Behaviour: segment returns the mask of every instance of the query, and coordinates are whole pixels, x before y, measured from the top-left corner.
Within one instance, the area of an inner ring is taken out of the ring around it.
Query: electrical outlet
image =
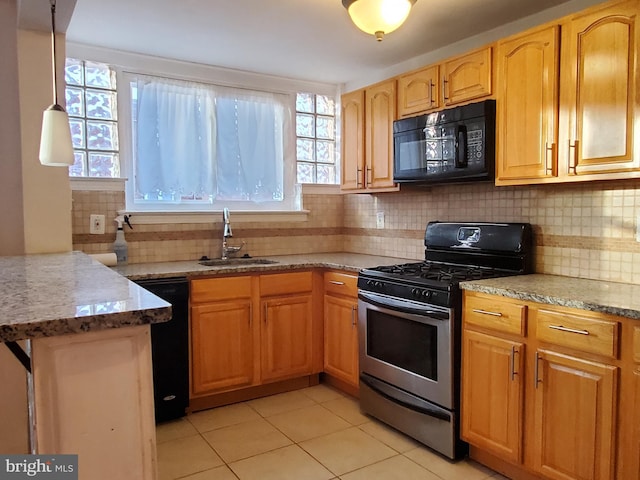
[[[383,229],[385,224],[385,221],[384,212],[377,212],[376,217],[376,228],[379,229]]]
[[[105,234],[105,215],[91,214],[90,217],[90,234]]]

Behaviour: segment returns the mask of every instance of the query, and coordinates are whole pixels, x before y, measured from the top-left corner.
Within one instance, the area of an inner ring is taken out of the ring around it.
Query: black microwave
[[[394,181],[398,183],[433,184],[452,183],[471,181],[489,181],[495,179],[495,99],[480,102],[395,121],[393,125],[394,149]]]

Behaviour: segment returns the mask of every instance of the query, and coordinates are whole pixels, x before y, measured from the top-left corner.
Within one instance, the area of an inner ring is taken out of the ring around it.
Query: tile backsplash
[[[303,200],[305,209],[310,211],[306,222],[235,223],[233,243],[246,241],[245,250],[253,256],[345,251],[417,259],[424,257],[423,235],[426,222],[434,220],[455,221],[528,222],[535,226],[536,272],[608,280],[640,283],[640,244],[635,240],[637,218],[640,214],[640,188],[635,181],[521,187],[498,187],[488,184],[458,185],[405,189],[395,193],[335,195],[305,194]],[[131,263],[196,259],[203,255],[216,256],[220,250],[222,226],[216,214],[210,223],[137,225],[133,219],[134,230],[126,232]],[[74,249],[95,253],[110,251],[114,239],[116,210],[124,207],[124,194],[119,192],[73,191],[73,235]],[[93,213],[106,215],[107,229],[105,235],[89,235],[89,215]],[[384,228],[376,228],[377,212],[384,212]]]

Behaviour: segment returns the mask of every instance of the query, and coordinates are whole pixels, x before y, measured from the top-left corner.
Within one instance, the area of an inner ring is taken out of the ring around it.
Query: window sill
[[[143,212],[127,211],[132,217],[132,223],[142,225],[151,224],[191,224],[220,222],[222,218],[222,211],[181,213],[171,212]],[[307,221],[309,210],[291,211],[231,211],[232,220],[233,224],[239,223],[284,222],[300,222]]]
[[[127,178],[105,178],[83,177],[69,177],[71,189],[73,191],[120,191],[124,192]]]

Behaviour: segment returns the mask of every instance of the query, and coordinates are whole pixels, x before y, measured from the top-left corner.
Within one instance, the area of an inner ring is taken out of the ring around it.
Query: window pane
[[[297,136],[308,137],[315,137],[315,118],[313,115],[301,114],[296,114],[296,132]]]
[[[316,100],[316,113],[320,114],[331,115],[331,116],[335,115],[335,103],[334,99],[329,97],[325,95],[317,95]]]
[[[310,113],[314,113],[314,95],[309,93],[298,93],[296,99],[296,110],[300,112]]]
[[[84,76],[83,72],[82,63],[80,60],[69,58],[67,57],[65,67],[65,83],[73,85],[83,85]]]
[[[314,148],[315,144],[314,140],[299,138],[297,140],[297,161],[314,161]]]
[[[333,117],[325,117],[317,116],[317,137],[325,139],[335,139],[335,122]]]
[[[116,96],[115,92],[109,91],[100,91],[87,89],[86,92],[87,117],[100,119],[115,120],[117,115]]]
[[[335,143],[330,141],[324,141],[318,140],[316,143],[316,162],[331,163],[331,164],[335,163]]]
[[[76,148],[85,148],[85,135],[84,120],[72,118],[70,118],[69,122],[72,139],[73,147]]]
[[[297,183],[314,183],[314,168],[315,168],[313,164],[303,163],[297,163]]]
[[[84,116],[84,99],[83,90],[80,88],[70,87],[66,87],[65,92],[66,108],[68,115],[73,116]]]
[[[73,165],[69,167],[69,176],[85,176],[87,175],[85,167],[86,163],[86,153],[82,151],[74,151],[74,158],[75,160]]]
[[[119,167],[118,155],[113,153],[89,153],[89,177],[104,177],[109,178],[120,176]]]
[[[317,183],[322,184],[332,184],[336,183],[335,166],[329,165],[317,165]]]
[[[118,150],[118,140],[116,124],[113,122],[109,122],[87,121],[87,133],[88,141],[87,145],[89,149],[102,150]]]
[[[86,61],[85,64],[86,86],[106,88],[115,90],[116,86],[115,77],[115,72],[110,69],[108,65]]]

